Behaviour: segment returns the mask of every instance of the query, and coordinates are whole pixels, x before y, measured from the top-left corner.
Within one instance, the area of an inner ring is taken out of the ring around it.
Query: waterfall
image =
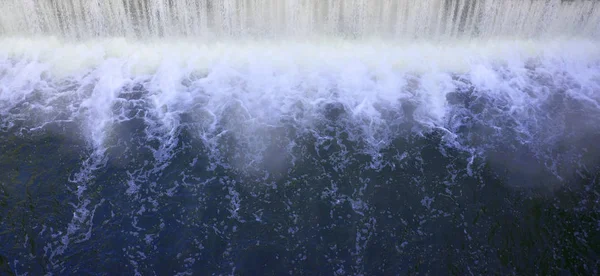
[[[4,0],[0,5],[0,34],[16,36],[47,35],[78,39],[98,37],[154,38],[167,37],[185,37],[211,39],[220,38],[265,38],[328,36],[337,36],[353,38],[378,37],[401,39],[431,39],[513,37],[598,36],[600,32],[600,1],[582,0],[383,0],[309,0],[295,1],[261,0],[70,0]]]

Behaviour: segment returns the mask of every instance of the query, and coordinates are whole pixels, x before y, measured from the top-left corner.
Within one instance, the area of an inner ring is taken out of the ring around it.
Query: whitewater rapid
[[[102,39],[85,42],[66,42],[56,38],[3,38],[0,44],[1,62],[0,111],[6,116],[27,116],[28,127],[34,129],[59,118],[78,121],[85,130],[85,137],[97,147],[105,147],[105,137],[113,123],[126,119],[126,106],[134,103],[121,95],[136,86],[145,91],[139,100],[148,112],[143,116],[156,116],[165,129],[176,128],[181,122],[181,115],[189,113],[198,120],[200,137],[216,137],[218,122],[227,116],[233,116],[251,130],[280,125],[284,117],[290,117],[295,124],[306,129],[322,118],[320,110],[329,104],[338,104],[360,124],[371,143],[385,146],[394,135],[385,130],[387,125],[408,115],[400,112],[402,104],[409,102],[416,105],[414,119],[428,128],[453,128],[448,123],[455,110],[448,100],[448,94],[469,88],[477,95],[505,102],[506,109],[503,114],[522,122],[536,120],[539,105],[555,93],[566,93],[592,106],[598,106],[598,64],[600,49],[595,40],[570,40],[530,41],[525,40],[461,41],[443,43],[370,41],[324,40],[313,42],[279,41],[244,41],[236,43],[152,42],[137,42],[124,39]]]

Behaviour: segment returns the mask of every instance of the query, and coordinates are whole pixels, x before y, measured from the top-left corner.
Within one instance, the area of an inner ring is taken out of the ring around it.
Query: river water
[[[104,1],[5,1],[0,6],[0,275],[297,275],[598,274],[600,247],[600,51],[600,4],[595,1],[470,1],[466,0],[386,1],[196,1],[192,0]]]

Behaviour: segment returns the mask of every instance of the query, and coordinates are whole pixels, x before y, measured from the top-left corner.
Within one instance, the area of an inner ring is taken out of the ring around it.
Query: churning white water
[[[537,143],[533,130],[544,128],[545,102],[555,93],[565,93],[595,108],[599,106],[600,2],[583,0],[575,1],[545,0],[517,1],[513,0],[337,1],[283,1],[261,0],[252,1],[158,0],[136,1],[110,0],[106,1],[8,0],[0,3],[0,113],[7,118],[1,125],[9,129],[17,119],[33,131],[57,121],[77,122],[87,140],[98,150],[110,147],[107,137],[119,136],[110,129],[115,123],[131,119],[130,107],[153,127],[148,136],[163,139],[167,148],[182,120],[189,113],[197,130],[197,137],[210,145],[225,132],[236,137],[253,152],[242,163],[255,163],[269,143],[264,141],[272,130],[287,123],[308,132],[325,117],[323,110],[339,104],[353,119],[353,134],[365,140],[375,155],[396,136],[391,125],[401,120],[414,120],[426,129],[444,129],[451,138],[463,122],[456,120],[457,112],[448,95],[465,90],[500,104],[501,118],[515,121],[523,143]],[[135,87],[144,94],[132,100],[124,95]],[[481,118],[493,125],[500,116]],[[414,112],[405,112],[407,104],[416,106]]]
[[[0,44],[0,112],[5,116],[24,119],[33,130],[55,120],[73,120],[80,123],[95,147],[104,147],[104,140],[115,122],[131,119],[126,107],[149,110],[136,115],[157,120],[151,124],[166,133],[180,125],[181,114],[191,114],[198,128],[198,136],[209,141],[225,131],[235,132],[248,145],[265,146],[258,141],[267,129],[292,122],[301,129],[309,129],[324,116],[321,110],[332,104],[341,104],[361,129],[355,134],[363,136],[376,148],[385,147],[394,136],[389,127],[391,123],[411,117],[427,128],[453,129],[451,122],[456,111],[448,100],[448,94],[471,89],[477,95],[503,102],[502,115],[522,123],[523,139],[533,139],[527,122],[540,122],[548,111],[540,108],[554,93],[565,93],[593,107],[599,107],[600,76],[599,72],[600,46],[592,39],[532,41],[523,40],[457,41],[449,43],[396,43],[380,40],[358,42],[334,39],[306,42],[282,41],[253,41],[204,44],[193,42],[139,42],[122,39],[100,39],[78,42],[67,42],[51,38],[3,38]],[[122,95],[136,86],[142,86],[145,93],[140,99],[128,100]],[[404,114],[401,110],[405,103],[417,105],[414,114]]]

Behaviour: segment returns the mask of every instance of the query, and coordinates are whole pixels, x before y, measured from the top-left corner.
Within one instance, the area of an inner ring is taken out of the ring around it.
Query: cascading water
[[[303,275],[458,274],[598,274],[600,247],[600,67],[600,1],[582,0],[324,0],[5,0],[0,3],[0,275],[208,275],[299,274]]]
[[[600,5],[599,1],[547,0],[428,0],[421,1],[405,0],[383,0],[379,1],[361,0],[314,0],[292,1],[266,0],[137,0],[67,0],[5,0],[1,7],[0,31],[12,35],[58,35],[70,38],[111,37],[146,38],[185,37],[201,38],[246,37],[269,37],[284,38],[319,35],[334,36],[422,39],[490,37],[553,37],[557,35],[600,36]]]

